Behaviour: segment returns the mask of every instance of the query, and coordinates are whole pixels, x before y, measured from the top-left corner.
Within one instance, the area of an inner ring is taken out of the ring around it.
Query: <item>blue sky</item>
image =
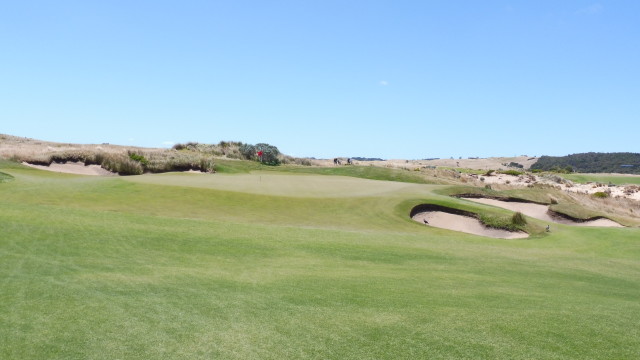
[[[360,156],[413,159],[438,157],[563,155],[591,151],[640,151],[640,1],[341,1],[63,1],[0,1],[0,133],[64,142],[160,146],[189,141],[216,143],[222,140],[271,143],[288,155],[321,157]]]

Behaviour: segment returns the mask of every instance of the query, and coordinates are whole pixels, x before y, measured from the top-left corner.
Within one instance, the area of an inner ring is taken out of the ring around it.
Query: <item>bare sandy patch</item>
[[[523,214],[540,220],[552,222],[557,222],[548,212],[548,206],[534,203],[516,202],[511,202],[485,198],[464,198],[467,200],[488,205],[490,205],[506,209],[516,212],[520,212]]]
[[[579,226],[596,227],[624,227],[624,226],[612,220],[604,218],[600,218],[600,219],[591,220],[583,222],[571,222],[571,225]]]
[[[514,162],[522,165],[524,169],[527,169],[539,159],[536,157],[516,156],[518,157],[502,157],[480,158],[450,159],[414,160],[394,159],[378,161],[355,161],[355,165],[367,165],[394,168],[407,169],[413,170],[414,168],[431,167],[463,168],[485,170],[493,170],[510,169],[510,167],[505,165]],[[334,166],[332,159],[331,160],[319,161],[319,165]],[[347,158],[341,158],[344,165]]]
[[[498,207],[517,212],[521,212],[523,214],[540,220],[557,223],[576,226],[610,227],[623,227],[623,226],[609,219],[603,218],[581,222],[582,221],[574,221],[564,218],[551,216],[549,212],[549,207],[546,205],[532,203],[520,202],[504,201],[495,199],[483,198],[466,198],[466,200]]]
[[[489,228],[485,226],[478,220],[474,218],[466,216],[448,213],[441,211],[427,211],[415,214],[412,219],[420,223],[427,221],[427,225],[457,231],[488,237],[508,239],[523,238],[529,237],[526,232],[512,232],[504,230]]]
[[[57,163],[53,163],[49,166],[35,165],[24,162],[23,161],[23,165],[42,170],[64,173],[83,175],[98,176],[116,176],[116,174],[104,169],[98,165],[85,165],[81,162],[69,162],[62,164]]]

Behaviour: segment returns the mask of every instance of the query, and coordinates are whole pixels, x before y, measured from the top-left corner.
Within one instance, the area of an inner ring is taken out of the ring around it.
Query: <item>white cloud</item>
[[[578,10],[577,13],[580,14],[593,15],[601,13],[603,11],[603,7],[602,5],[598,3],[594,3],[584,8]]]
[[[378,83],[382,86],[387,86],[389,84],[386,80],[382,80]]]

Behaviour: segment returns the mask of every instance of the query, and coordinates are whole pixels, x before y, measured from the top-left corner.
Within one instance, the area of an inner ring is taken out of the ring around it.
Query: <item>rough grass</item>
[[[455,205],[462,201],[432,192],[441,186],[414,184],[401,190],[356,197],[312,197],[248,193],[211,188],[137,183],[121,178],[99,178],[50,173],[0,162],[0,170],[16,179],[0,185],[0,280],[0,359],[69,358],[98,359],[115,358],[266,359],[299,358],[349,359],[450,358],[524,359],[537,358],[635,358],[640,350],[640,264],[639,229],[581,228],[555,225],[553,232],[521,240],[491,239],[422,226],[407,218],[411,205],[424,201]]]

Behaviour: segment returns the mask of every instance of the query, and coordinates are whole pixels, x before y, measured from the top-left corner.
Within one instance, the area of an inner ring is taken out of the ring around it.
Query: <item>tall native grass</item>
[[[161,150],[155,151],[128,150],[124,152],[107,152],[85,149],[87,150],[77,150],[63,151],[41,154],[19,155],[15,156],[14,160],[31,164],[49,166],[53,163],[81,162],[85,165],[98,165],[107,170],[122,175],[139,175],[147,172],[156,173],[176,171],[186,171],[193,170],[205,172],[215,172],[215,163],[213,155],[192,151]]]

